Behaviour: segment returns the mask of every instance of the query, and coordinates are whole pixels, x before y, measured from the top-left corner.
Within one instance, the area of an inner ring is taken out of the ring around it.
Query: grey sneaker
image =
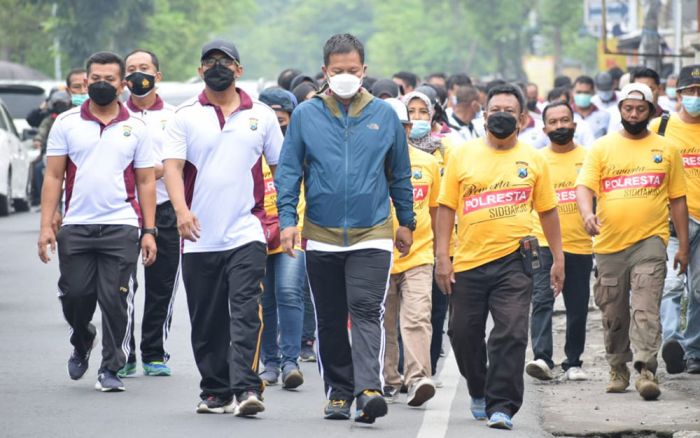
[[[125,391],[125,386],[117,375],[117,374],[111,371],[107,370],[102,370],[98,375],[98,379],[95,385],[95,389],[104,392],[118,392]]]
[[[78,380],[82,378],[88,369],[89,363],[89,359],[91,352],[96,345],[97,337],[97,333],[95,328],[91,323],[90,326],[92,332],[94,333],[88,349],[86,353],[83,354],[79,353],[77,349],[74,349],[67,363],[68,374],[72,380]]]
[[[279,368],[273,367],[265,367],[264,371],[258,375],[266,386],[275,386],[278,382],[280,372]]]
[[[399,389],[395,387],[388,385],[383,387],[383,395],[385,400],[388,404],[392,404],[398,401],[399,397]]]
[[[292,363],[286,363],[282,369],[282,384],[284,389],[294,389],[298,387],[304,383],[304,379],[302,374],[297,364]]]
[[[314,348],[314,341],[304,341],[302,344],[299,359],[302,362],[316,362],[317,358],[316,359],[316,354]]]

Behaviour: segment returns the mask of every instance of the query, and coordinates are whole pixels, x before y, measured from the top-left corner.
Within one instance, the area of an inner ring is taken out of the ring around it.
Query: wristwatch
[[[141,231],[141,237],[142,237],[147,234],[150,234],[154,236],[154,238],[157,238],[158,234],[158,228],[156,227],[152,227],[154,228],[142,228]]]
[[[401,225],[407,228],[413,232],[416,228],[416,221],[414,218],[411,222]]]

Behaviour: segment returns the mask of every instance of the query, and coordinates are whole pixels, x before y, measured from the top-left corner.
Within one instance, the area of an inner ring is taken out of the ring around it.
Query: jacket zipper
[[[349,136],[348,123],[348,114],[344,112],[344,130],[345,128],[344,137],[345,167],[344,190],[344,228],[343,232],[344,246],[349,246],[348,229],[347,217],[348,215],[348,189],[349,167],[348,140]]]

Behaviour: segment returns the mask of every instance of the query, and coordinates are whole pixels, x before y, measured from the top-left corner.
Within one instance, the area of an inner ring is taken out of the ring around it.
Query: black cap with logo
[[[225,41],[220,39],[217,39],[205,44],[202,48],[200,61],[201,60],[205,59],[210,52],[215,51],[219,51],[223,53],[232,59],[233,59],[240,64],[240,57],[238,51],[233,43]]]
[[[677,87],[678,90],[695,86],[700,86],[700,64],[696,64],[683,67],[680,72]]]

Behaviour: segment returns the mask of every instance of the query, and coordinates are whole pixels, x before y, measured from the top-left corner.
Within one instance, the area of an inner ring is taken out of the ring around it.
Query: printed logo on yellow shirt
[[[268,178],[264,179],[264,195],[267,196],[271,195],[276,193],[276,191],[273,178]]]
[[[421,185],[414,185],[413,188],[413,198],[415,202],[424,201],[427,197],[429,188],[429,184],[423,184]]]
[[[602,183],[603,192],[611,192],[617,190],[626,190],[625,197],[633,197],[648,196],[656,192],[662,185],[666,175],[662,172],[647,172],[645,173],[635,173],[603,178]]]
[[[662,163],[663,159],[663,151],[658,149],[652,149],[653,161],[653,162],[657,164]]]
[[[470,213],[484,209],[494,209],[491,213],[492,218],[503,216],[508,216],[519,213],[522,208],[529,208],[528,201],[532,192],[532,186],[527,186],[523,187],[514,187],[498,190],[468,190],[464,199],[463,214],[466,215]],[[503,211],[495,208],[503,206]]]
[[[419,180],[422,179],[423,175],[422,174],[422,170],[419,168],[415,169],[413,169],[412,175],[413,179]]]
[[[518,161],[516,162],[517,170],[517,174],[519,178],[523,179],[527,177],[528,175],[528,162]]]

